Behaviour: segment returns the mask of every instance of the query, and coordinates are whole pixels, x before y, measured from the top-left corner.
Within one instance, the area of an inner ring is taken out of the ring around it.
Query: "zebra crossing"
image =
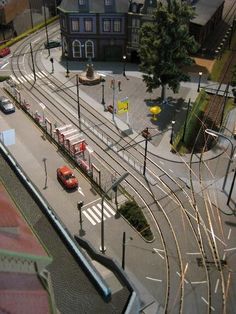
[[[34,74],[32,73],[30,74],[28,74],[23,76],[17,77],[17,78],[12,75],[10,75],[11,79],[17,84],[24,83],[29,81],[34,80]],[[45,78],[49,75],[43,71],[40,71],[35,73],[36,77],[40,79]]]
[[[89,221],[92,225],[96,225],[97,223],[101,223],[102,215],[101,210],[102,208],[101,203],[97,203],[97,204],[87,208],[86,209],[82,211],[82,213]],[[116,212],[111,208],[113,207],[109,206],[105,201],[103,204],[103,210],[104,216],[103,214],[104,221],[108,218],[110,218],[116,214]]]

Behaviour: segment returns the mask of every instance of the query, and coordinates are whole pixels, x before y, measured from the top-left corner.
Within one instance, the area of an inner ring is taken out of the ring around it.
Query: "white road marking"
[[[102,221],[94,214],[94,212],[90,209],[92,208],[87,208],[87,210],[94,219],[99,223]]]
[[[104,206],[109,210],[112,215],[115,215],[116,214],[114,210],[106,203],[104,201]]]
[[[201,297],[202,300],[208,305],[210,304],[204,299],[206,298]],[[215,311],[215,308],[211,306],[211,310]]]
[[[184,282],[188,284],[189,283],[184,277]],[[181,278],[181,276],[179,272],[176,272],[179,277]],[[187,266],[187,265],[186,264],[186,266]]]
[[[103,211],[107,217],[108,215],[109,219],[111,216],[106,210],[103,206]],[[101,211],[101,206],[102,208],[101,204],[97,204],[97,206]],[[105,203],[104,204],[105,206]]]
[[[208,282],[206,281],[201,281],[197,282],[191,282],[191,284],[204,284]]]
[[[19,78],[17,79],[22,83],[26,81],[23,77]]]
[[[173,173],[174,171],[173,170],[169,168],[169,171]]]
[[[217,279],[215,288],[214,292],[217,293],[219,283],[219,279]]]
[[[8,65],[10,63],[8,62],[6,63],[5,64],[1,66],[1,70],[2,69]]]
[[[158,248],[153,248],[154,251],[163,259],[165,259],[164,256],[161,255],[159,251],[165,252],[163,251],[165,250],[156,249]]]
[[[84,194],[81,187],[79,187],[78,190],[78,192],[84,196],[86,195]]]
[[[227,239],[229,240],[231,235],[231,229],[230,227]]]
[[[86,205],[83,206],[88,206],[92,204],[93,203],[97,202],[101,200],[101,198],[99,198],[95,200],[90,202],[91,203],[87,203]]]
[[[162,282],[162,280],[150,277],[144,277],[147,279],[154,281]]]
[[[200,255],[202,253],[200,252],[188,252],[185,254],[190,255]]]
[[[232,248],[228,249],[224,249],[225,252],[229,251],[236,250],[236,248]]]
[[[97,206],[92,206],[93,209],[101,219],[102,216],[102,213],[95,207]]]
[[[96,222],[88,215],[86,211],[81,212],[83,213],[90,222],[94,225],[96,225]]]
[[[224,253],[223,258],[224,261],[226,257],[226,253]]]

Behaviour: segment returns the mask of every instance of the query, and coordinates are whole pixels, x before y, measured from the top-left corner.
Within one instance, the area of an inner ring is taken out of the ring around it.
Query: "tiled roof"
[[[79,12],[78,0],[62,0],[62,1],[59,7],[62,10],[68,12]],[[104,13],[105,11],[104,0],[89,0],[89,12],[92,13]],[[127,0],[115,0],[115,12],[118,13],[127,13],[128,11],[129,5],[129,1]]]
[[[50,313],[48,294],[44,287],[42,285],[37,275],[35,274],[14,273],[4,272],[0,272],[0,313],[29,314],[33,313],[36,314],[45,314]]]
[[[200,0],[194,5],[195,9],[196,17],[191,20],[193,23],[204,26],[214,14],[219,7],[224,3],[224,0]]]
[[[0,184],[0,249],[21,253],[40,256],[49,256],[41,244],[38,239],[25,221],[23,217],[16,209],[12,201],[9,197],[7,193]]]

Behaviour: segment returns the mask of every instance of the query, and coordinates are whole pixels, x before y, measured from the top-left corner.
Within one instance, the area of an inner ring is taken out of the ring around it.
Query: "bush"
[[[6,80],[10,79],[10,76],[0,76],[0,82],[2,82]]]
[[[126,218],[129,222],[145,239],[149,241],[153,240],[153,235],[149,225],[144,215],[143,214],[141,209],[135,201],[130,200],[121,205],[119,209],[120,214]]]

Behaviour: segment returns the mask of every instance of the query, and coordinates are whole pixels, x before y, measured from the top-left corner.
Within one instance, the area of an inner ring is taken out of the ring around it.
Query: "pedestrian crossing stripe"
[[[17,78],[12,75],[10,75],[11,79],[16,83],[18,84],[33,80],[34,80],[34,74],[32,73],[30,74],[28,74],[23,76],[17,77]],[[48,74],[43,71],[42,71],[35,73],[36,77],[40,78],[44,78],[48,76]]]
[[[97,223],[101,223],[102,214],[101,211],[101,207],[102,209],[101,203],[97,203],[99,204],[94,205],[90,208],[88,208],[82,211],[83,215],[89,220],[92,225],[96,225]],[[105,202],[103,204],[103,214],[104,212],[103,219],[105,222],[106,218],[110,218],[115,215],[115,211]]]

